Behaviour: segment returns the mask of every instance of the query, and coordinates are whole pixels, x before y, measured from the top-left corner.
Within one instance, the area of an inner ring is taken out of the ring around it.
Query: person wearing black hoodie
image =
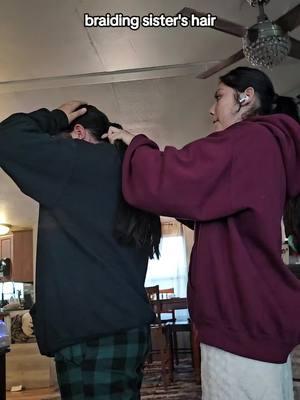
[[[300,195],[300,127],[297,107],[293,99],[276,95],[272,83],[266,74],[259,70],[245,67],[238,67],[221,77],[215,96],[215,102],[210,111],[214,126],[214,132],[206,137],[196,140],[179,150],[169,145],[161,152],[156,144],[144,135],[135,135],[123,130],[112,128],[102,137],[108,137],[111,142],[121,138],[128,145],[123,164],[123,195],[129,203],[145,210],[186,220],[195,230],[195,239],[190,262],[188,292],[188,301],[191,317],[199,332],[202,358],[202,387],[204,400],[260,400],[293,400],[293,391],[290,354],[293,348],[300,343],[300,321],[296,314],[300,308],[300,282],[281,260],[281,222],[287,200]]]
[[[160,221],[158,217],[131,207],[124,201],[121,191],[121,165],[125,148],[120,141],[115,147],[100,137],[111,125],[106,115],[92,106],[72,101],[51,112],[44,108],[28,114],[20,113],[12,115],[0,124],[0,165],[24,193],[38,201],[40,206],[38,232],[36,276],[36,303],[32,313],[35,331],[40,352],[45,356],[55,357],[58,378],[62,399],[139,399],[143,364],[148,348],[150,324],[153,320],[154,314],[149,304],[144,286],[148,258],[158,253],[160,237]]]

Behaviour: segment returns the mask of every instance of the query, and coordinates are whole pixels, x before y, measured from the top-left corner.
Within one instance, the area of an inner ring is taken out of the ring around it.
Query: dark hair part
[[[154,258],[154,253],[159,259],[159,245],[161,237],[161,225],[159,216],[136,208],[128,204],[121,193],[115,220],[115,224],[113,234],[117,241],[121,244],[138,248],[146,249],[150,258]],[[112,126],[122,129],[121,125],[117,123],[111,123],[106,115],[95,107],[91,105],[81,105],[78,109],[83,108],[87,108],[87,112],[83,115],[75,119],[70,125],[66,132],[72,132],[76,124],[80,124],[98,139],[96,140],[108,142],[107,138],[102,140],[101,136],[108,131],[109,127]],[[114,144],[119,154],[121,161],[123,161],[124,155],[128,146],[118,139]]]
[[[239,67],[220,77],[220,81],[236,91],[236,101],[238,102],[240,93],[245,91],[249,87],[253,88],[259,101],[258,108],[254,108],[247,113],[244,118],[250,117],[256,115],[267,115],[279,113],[283,113],[288,115],[295,119],[298,122],[300,122],[298,108],[296,103],[292,97],[278,96],[275,92],[274,87],[269,77],[265,73],[258,69],[247,67]]]

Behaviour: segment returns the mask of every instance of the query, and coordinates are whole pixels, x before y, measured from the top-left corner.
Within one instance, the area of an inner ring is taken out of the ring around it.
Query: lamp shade
[[[5,235],[9,233],[11,226],[12,225],[6,224],[0,224],[0,235]]]

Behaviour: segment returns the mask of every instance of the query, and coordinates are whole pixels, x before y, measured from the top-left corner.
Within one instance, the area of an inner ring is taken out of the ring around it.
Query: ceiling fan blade
[[[202,73],[197,76],[197,79],[205,79],[211,76],[225,68],[243,59],[244,57],[244,53],[242,49],[230,57],[222,61],[216,65],[206,71]]]
[[[291,57],[298,59],[300,59],[300,41],[295,39],[291,37],[290,36],[291,44],[291,49],[289,55]]]
[[[279,25],[285,32],[289,32],[292,31],[297,28],[300,24],[300,4],[290,10],[285,14],[276,20],[275,23]]]
[[[244,36],[247,30],[248,29],[243,26],[226,20],[225,19],[217,18],[215,22],[215,26],[211,28],[222,32],[227,33],[240,38]],[[186,7],[181,10],[178,14],[182,14],[184,16],[191,17],[192,13],[193,14],[199,17],[207,16],[207,13],[200,12],[196,10],[191,8]]]

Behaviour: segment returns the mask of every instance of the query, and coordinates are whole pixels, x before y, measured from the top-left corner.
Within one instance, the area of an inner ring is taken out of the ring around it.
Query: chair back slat
[[[154,285],[156,286],[147,287],[145,288],[147,293],[148,299],[150,303],[152,306],[154,312],[155,312],[157,320],[156,323],[160,324],[161,322],[161,318],[162,306],[160,301],[159,286],[160,285]]]
[[[160,298],[166,298],[170,297],[167,295],[174,295],[175,293],[174,288],[166,288],[164,289],[159,289]]]

